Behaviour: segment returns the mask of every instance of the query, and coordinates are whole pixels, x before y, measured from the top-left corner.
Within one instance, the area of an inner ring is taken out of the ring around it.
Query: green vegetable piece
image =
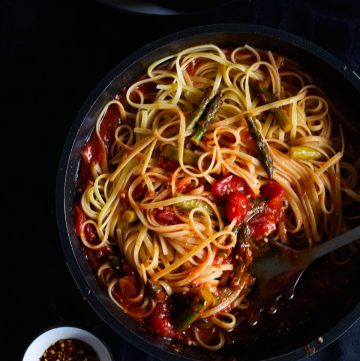
[[[290,119],[289,118],[281,108],[274,108],[275,118],[277,122],[284,131],[285,132],[290,132],[290,131],[292,128],[292,124]]]
[[[179,161],[178,154],[178,147],[177,147],[170,145],[166,145],[162,153],[163,156],[170,160],[175,161]],[[184,148],[183,160],[185,164],[196,165],[198,160],[198,157],[192,150]]]
[[[285,132],[289,132],[292,128],[292,124],[289,118],[281,108],[275,108],[274,111],[276,121]],[[276,101],[275,96],[267,89],[261,86],[260,82],[255,88],[255,91],[258,96],[262,102],[262,103],[267,104],[272,103],[272,102]]]
[[[199,120],[196,127],[195,132],[191,139],[194,143],[199,144],[209,125],[213,120],[218,112],[223,102],[223,97],[222,93],[217,93],[211,100],[205,112],[203,117]]]
[[[203,287],[200,288],[198,293],[194,299],[190,308],[190,309],[181,314],[179,318],[175,323],[175,328],[179,331],[183,331],[189,326],[197,319],[201,316],[202,312],[212,305],[216,300],[214,296],[209,289]]]
[[[265,140],[262,136],[256,124],[254,119],[250,116],[246,115],[245,118],[251,135],[255,141],[259,154],[260,160],[269,178],[272,179],[273,171],[273,161],[270,155],[269,149],[267,144]]]
[[[210,217],[214,217],[216,215],[215,214],[212,208],[207,204],[200,200],[194,199],[192,200],[187,200],[182,202],[176,203],[176,207],[177,206],[183,209],[190,210],[197,208],[199,208],[207,212],[210,216]]]
[[[205,110],[212,97],[212,90],[210,89],[206,89],[203,94],[197,107],[194,112],[193,112],[189,121],[187,125],[187,129],[192,129],[200,118]]]
[[[289,153],[291,158],[293,159],[310,160],[319,160],[323,158],[323,154],[320,152],[310,147],[306,146],[292,146],[294,147],[290,147]]]

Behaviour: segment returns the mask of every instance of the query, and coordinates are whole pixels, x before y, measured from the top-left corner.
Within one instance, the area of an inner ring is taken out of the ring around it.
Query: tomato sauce
[[[101,140],[97,137],[96,131],[92,133],[82,152],[82,163],[81,161],[78,177],[78,189],[83,191],[93,180],[91,173],[91,165],[98,163],[104,170],[104,164],[109,153],[111,144],[114,142],[115,136],[114,134],[116,129],[121,123],[119,110],[117,104],[111,104],[100,123],[99,132]]]
[[[163,156],[160,156],[158,160],[158,166],[161,168],[166,170],[170,172],[174,172],[180,165],[179,162],[170,160]]]

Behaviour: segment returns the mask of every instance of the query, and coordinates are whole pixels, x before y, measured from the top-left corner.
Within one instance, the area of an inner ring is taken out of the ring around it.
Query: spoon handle
[[[333,239],[323,243],[318,246],[315,247],[312,253],[311,257],[311,261],[312,261],[330,252],[348,244],[352,242],[357,239],[360,239],[360,226],[358,226],[353,229],[333,238]]]

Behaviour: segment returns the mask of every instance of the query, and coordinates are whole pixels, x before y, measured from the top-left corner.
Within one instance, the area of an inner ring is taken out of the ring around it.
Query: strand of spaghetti
[[[103,222],[109,212],[111,211],[113,203],[118,200],[120,190],[124,188],[125,182],[127,180],[128,180],[134,170],[135,169],[131,169],[132,167],[132,163],[135,162],[135,157],[136,153],[134,153],[134,157],[130,158],[132,159],[127,160],[123,167],[125,171],[119,175],[118,179],[114,182],[113,187],[111,191],[111,194],[99,214],[98,218],[98,222],[99,224]],[[112,177],[110,177],[110,181]]]
[[[211,317],[210,320],[212,323],[222,328],[227,330],[231,330],[235,327],[236,323],[236,317],[232,314],[228,312],[223,312],[223,313]],[[230,321],[228,322],[223,320],[226,319]]]
[[[152,280],[155,281],[169,273],[177,268],[183,264],[196,254],[197,252],[205,247],[209,244],[215,239],[222,236],[227,235],[233,238],[236,238],[235,234],[230,231],[225,230],[218,232],[207,239],[203,241],[186,254],[166,268],[156,274],[152,276]]]
[[[200,275],[206,274],[209,272],[209,268],[213,262],[215,256],[214,252],[212,252],[210,244],[206,246],[207,252],[206,257],[200,265],[191,269],[191,270],[188,275],[178,281],[172,283],[174,287],[179,287],[188,285],[195,280],[198,280]]]
[[[246,107],[249,111],[252,107],[251,97],[250,93],[249,82],[249,78],[251,74],[253,68],[257,68],[262,65],[264,65],[268,69],[270,77],[271,77],[272,83],[275,88],[275,92],[276,94],[280,93],[280,82],[279,80],[275,80],[278,75],[277,71],[273,66],[273,65],[267,62],[263,61],[259,61],[254,63],[247,69],[245,77],[245,89]]]
[[[336,164],[336,163],[340,161],[343,155],[341,152],[339,152],[337,153],[323,164],[315,173],[318,177],[319,176],[326,171],[332,166]]]
[[[219,339],[217,344],[213,345],[212,343],[211,345],[206,343],[207,340],[205,341],[204,342],[200,336],[198,328],[195,327],[194,331],[194,335],[196,340],[200,346],[211,351],[216,351],[220,349],[224,346],[225,342],[225,340],[224,333],[221,331],[216,331],[217,334]]]
[[[209,174],[212,170],[215,163],[216,157],[216,150],[214,147],[213,151],[213,154],[211,162],[207,170],[203,172],[199,173],[195,173],[190,171],[189,170],[184,164],[183,156],[184,152],[185,137],[186,127],[186,121],[183,112],[179,111],[179,125],[178,146],[178,157],[180,165],[183,170],[183,171],[192,176],[199,177],[203,177]]]
[[[277,108],[294,103],[296,103],[303,99],[305,97],[306,93],[299,93],[299,94],[292,97],[287,98],[278,100],[268,104],[262,105],[261,106],[250,109],[242,113],[244,115],[249,114],[255,116],[259,115],[259,114],[272,109]]]
[[[157,143],[157,141],[155,138],[154,141],[151,143],[150,144],[149,148],[147,152],[142,166],[141,173],[143,175],[145,174],[150,162],[151,158],[152,155],[154,150]]]
[[[342,188],[342,191],[352,198],[358,202],[360,202],[360,194],[359,192],[355,192],[355,191],[349,188]]]
[[[141,208],[146,209],[150,209],[157,208],[184,202],[192,200],[200,200],[206,202],[214,211],[216,214],[217,208],[214,203],[213,203],[206,198],[201,196],[185,195],[178,196],[173,198],[171,198],[157,202],[148,203],[148,204],[141,203]]]
[[[124,120],[127,118],[126,113],[122,104],[117,100],[112,100],[107,103],[98,117],[96,122],[95,131],[97,137],[100,143],[103,153],[103,155],[107,153],[105,144],[100,133],[100,129],[101,123],[104,117],[110,106],[114,104],[118,106],[119,113],[120,115],[120,119]],[[106,157],[101,161],[102,165],[102,171],[107,173],[108,171],[108,167]]]
[[[132,153],[121,163],[119,165],[115,171],[111,174],[110,181],[114,181],[114,180],[118,175],[133,158],[134,158],[154,140],[154,137],[148,137],[150,138],[146,138],[143,140],[134,148]]]

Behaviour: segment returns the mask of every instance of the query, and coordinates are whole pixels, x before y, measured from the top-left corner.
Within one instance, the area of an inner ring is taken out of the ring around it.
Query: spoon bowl
[[[262,256],[255,258],[248,270],[257,279],[257,288],[253,296],[252,307],[249,318],[249,322],[252,326],[257,324],[259,315],[262,310],[267,307],[273,305],[274,312],[276,312],[276,302],[281,297],[286,297],[290,299],[293,297],[296,285],[309,264],[321,257],[360,238],[360,226],[353,229],[315,247],[302,250],[295,250],[275,242],[271,245],[271,249]]]

